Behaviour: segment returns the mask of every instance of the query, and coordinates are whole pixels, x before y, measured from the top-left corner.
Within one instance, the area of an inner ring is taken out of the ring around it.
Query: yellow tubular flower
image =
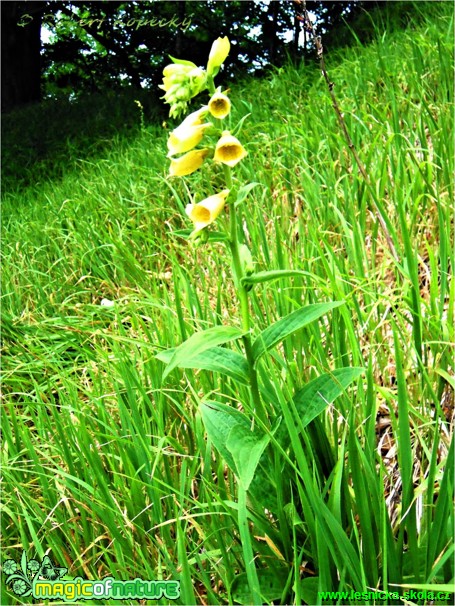
[[[185,210],[186,213],[193,223],[195,228],[191,235],[195,234],[214,222],[222,211],[225,205],[225,201],[229,193],[228,188],[219,193],[211,196],[203,200],[197,204],[188,204]]]
[[[208,148],[199,150],[193,150],[176,159],[172,159],[169,171],[169,176],[183,176],[191,174],[201,167],[204,159],[209,152]]]
[[[237,138],[231,135],[229,131],[224,131],[216,146],[215,150],[214,159],[216,162],[220,162],[229,166],[233,167],[248,154]]]
[[[189,114],[177,128],[189,126],[194,126],[202,124],[203,117],[207,114],[209,106],[205,105],[198,110]]]
[[[202,124],[202,119],[208,112],[208,106],[203,106],[202,108],[190,114],[177,128],[173,130],[169,137],[167,144],[169,149],[168,158],[176,154],[186,152],[194,148],[201,140],[205,129],[211,126],[211,123]]]
[[[212,45],[211,50],[209,56],[207,67],[207,74],[211,77],[215,77],[219,71],[220,67],[224,62],[228,55],[230,50],[230,43],[227,37],[222,38],[217,38]]]
[[[228,97],[224,94],[220,92],[216,92],[211,98],[208,105],[208,108],[212,116],[219,119],[224,119],[230,112],[231,107],[231,103]]]
[[[205,129],[212,125],[208,123],[194,126],[189,126],[185,127],[182,125],[173,131],[170,135],[167,144],[169,152],[167,157],[186,152],[193,149],[201,141]]]

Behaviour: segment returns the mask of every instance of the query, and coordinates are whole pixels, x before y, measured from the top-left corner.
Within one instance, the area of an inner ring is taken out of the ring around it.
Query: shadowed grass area
[[[259,478],[275,500],[270,509],[248,502],[248,524],[263,603],[352,603],[346,598],[319,598],[317,592],[382,590],[403,595],[408,586],[450,591],[453,580],[453,279],[453,6],[439,2],[427,18],[422,8],[418,25],[396,33],[381,31],[371,45],[350,49],[327,66],[351,136],[385,212],[397,259],[393,258],[375,216],[371,198],[340,132],[323,79],[313,68],[285,67],[269,78],[232,86],[233,123],[250,112],[239,135],[249,153],[240,165],[245,182],[259,182],[246,199],[244,229],[258,270],[299,269],[303,274],[254,287],[253,306],[259,320],[255,332],[304,305],[327,301],[345,301],[323,319],[296,332],[258,365],[260,388],[271,416],[290,436],[285,450],[275,435],[270,440],[276,463],[268,478]],[[24,548],[32,558],[48,553],[74,577],[133,579],[181,579],[180,604],[251,603],[250,564],[243,556],[237,480],[207,439],[198,407],[201,399],[217,399],[241,409],[247,389],[218,373],[175,368],[163,381],[164,366],[154,355],[183,341],[197,331],[219,324],[235,324],[239,314],[222,244],[191,245],[173,233],[188,226],[184,210],[191,194],[199,201],[214,191],[204,166],[192,176],[191,193],[182,180],[167,180],[166,140],[172,122],[139,128],[130,139],[112,139],[101,155],[83,152],[67,164],[59,151],[49,157],[60,179],[50,179],[47,171],[25,165],[30,184],[19,191],[8,184],[3,197],[2,293],[4,477],[2,528],[4,558],[15,558]],[[364,367],[364,374],[307,427],[300,429],[291,395],[325,372],[337,372],[348,367]],[[18,174],[6,155],[7,175]],[[363,596],[357,603],[385,603]],[[140,118],[133,98],[128,111]],[[3,601],[16,599],[10,590]]]
[[[72,101],[62,100],[47,100],[38,105],[33,105],[10,112],[2,116],[2,191],[16,190],[43,183],[51,179],[55,180],[62,177],[75,169],[79,160],[97,159],[113,147],[118,147],[120,143],[131,141],[137,134],[144,120],[158,122],[165,114],[157,99],[158,95],[152,96],[150,92],[125,90],[118,93],[112,93],[104,95],[96,94]]]

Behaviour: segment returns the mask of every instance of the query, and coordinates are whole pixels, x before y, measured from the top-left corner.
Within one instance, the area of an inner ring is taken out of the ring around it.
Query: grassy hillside
[[[169,179],[166,142],[174,121],[141,122],[139,108],[131,98],[128,112],[134,129],[128,138],[107,128],[102,148],[86,130],[92,149],[71,145],[62,138],[40,165],[11,149],[4,152],[5,182],[2,205],[3,474],[2,557],[18,560],[24,548],[31,559],[48,555],[74,578],[180,579],[180,604],[252,603],[259,587],[262,603],[401,603],[398,597],[323,597],[318,591],[386,591],[402,595],[409,589],[453,591],[453,394],[454,288],[453,277],[453,5],[440,2],[421,5],[418,21],[395,33],[379,29],[375,41],[325,58],[352,142],[367,170],[372,187],[366,185],[340,131],[327,88],[315,65],[284,68],[266,80],[246,81],[232,85],[233,123],[246,117],[239,135],[249,154],[236,168],[238,183],[257,183],[240,208],[244,217],[240,227],[252,252],[256,271],[300,270],[300,274],[255,286],[250,294],[255,336],[268,326],[305,305],[335,301],[344,303],[287,338],[258,363],[259,388],[272,429],[255,480],[264,491],[249,492],[246,506],[237,477],[207,437],[199,402],[214,399],[251,415],[259,429],[264,427],[251,408],[249,388],[218,372],[177,368],[163,378],[164,363],[154,356],[185,341],[194,333],[220,324],[240,326],[239,308],[224,244],[215,242],[197,246],[174,233],[190,226],[184,211],[191,195],[200,201],[222,183],[204,167],[186,179]],[[305,391],[300,409],[292,395],[326,372],[335,386],[347,368],[364,369],[348,388],[338,382],[339,397],[306,424],[307,407],[317,396]],[[20,112],[8,126],[36,141],[38,130],[26,131]],[[1,603],[22,603],[10,587]],[[379,223],[376,206],[382,214],[394,254]],[[240,344],[225,346],[240,353]],[[434,603],[452,603],[441,596]]]

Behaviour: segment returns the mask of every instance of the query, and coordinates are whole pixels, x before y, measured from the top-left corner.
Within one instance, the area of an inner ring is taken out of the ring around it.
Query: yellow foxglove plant
[[[214,192],[199,202],[192,201],[185,207],[186,214],[194,229],[185,236],[200,242],[219,241],[225,244],[230,255],[233,280],[239,303],[240,318],[236,326],[218,325],[195,334],[175,349],[158,353],[157,358],[167,364],[163,379],[175,368],[195,368],[215,370],[238,382],[246,401],[242,401],[244,413],[224,403],[211,401],[201,403],[200,410],[208,435],[239,481],[239,525],[245,557],[253,563],[254,556],[248,530],[246,493],[271,512],[276,512],[277,502],[273,496],[275,488],[267,483],[272,474],[283,462],[271,447],[271,436],[284,450],[289,447],[289,435],[286,430],[295,432],[304,413],[303,407],[309,406],[314,419],[359,373],[353,369],[345,369],[334,380],[331,375],[321,375],[321,391],[330,385],[331,391],[321,399],[314,388],[306,399],[296,395],[292,405],[280,408],[282,400],[270,398],[270,385],[259,381],[258,370],[263,355],[288,336],[336,307],[341,303],[320,303],[300,308],[253,336],[254,329],[249,298],[255,284],[303,274],[297,270],[256,271],[251,251],[243,240],[241,206],[257,183],[243,183],[234,172],[247,156],[247,150],[238,137],[241,124],[231,127],[232,107],[227,93],[215,88],[214,79],[231,48],[226,37],[217,39],[212,46],[206,72],[187,62],[176,60],[164,70],[165,99],[171,106],[170,115],[177,115],[195,95],[206,90],[209,95],[208,103],[192,113],[169,134],[170,177],[185,177],[205,166],[205,183],[214,183]],[[253,603],[263,603],[254,566],[247,581],[254,588]],[[235,350],[220,346],[234,341],[244,344]],[[292,469],[285,482],[291,483]],[[278,427],[282,416],[286,422]],[[220,231],[212,231],[216,223]],[[220,188],[220,180],[224,180],[224,187]]]

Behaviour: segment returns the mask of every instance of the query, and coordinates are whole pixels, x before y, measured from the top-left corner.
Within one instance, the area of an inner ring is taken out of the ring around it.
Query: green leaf
[[[261,184],[256,182],[252,182],[239,188],[234,205],[235,208],[239,206],[246,198],[248,194],[252,189]]]
[[[267,351],[285,338],[306,325],[314,321],[329,311],[345,303],[343,302],[330,302],[310,305],[301,308],[274,323],[263,331],[254,342],[252,347],[253,357],[256,360]]]
[[[306,604],[314,604],[318,603],[319,577],[305,577],[300,582],[300,596]]]
[[[313,276],[308,272],[300,270],[273,270],[260,272],[255,273],[250,276],[246,276],[241,279],[242,285],[254,285],[254,284],[266,282],[294,276]]]
[[[453,388],[451,389],[455,389],[455,378],[452,376],[447,372],[445,370],[436,368],[435,371],[437,373],[443,378],[445,379],[448,384]]]
[[[266,568],[257,570],[257,575],[260,586],[260,593],[264,603],[269,603],[275,600],[280,600],[285,589],[289,571],[285,568],[279,571]],[[246,604],[251,603],[251,592],[246,573],[241,573],[234,578],[231,587],[231,594],[234,601],[241,604]]]
[[[21,558],[21,568],[24,575],[27,579],[27,557],[25,549],[22,553]]]
[[[206,230],[207,242],[224,242],[229,238],[225,233],[216,231]],[[172,232],[172,235],[174,235],[188,240],[194,230],[190,229],[180,229]]]
[[[172,63],[179,64],[194,67],[198,67],[192,62],[187,60],[179,59],[175,58],[168,54],[169,58],[174,62]]]
[[[216,449],[226,462],[232,472],[240,479],[243,489],[249,489],[252,496],[261,503],[270,507],[269,502],[275,503],[274,499],[270,500],[273,492],[270,480],[270,471],[266,471],[269,466],[263,453],[270,439],[269,435],[261,435],[251,430],[251,421],[241,412],[225,404],[212,401],[208,401],[200,404],[200,411],[208,436]],[[263,487],[267,487],[263,494]],[[272,434],[276,431],[272,429]]]
[[[249,497],[252,503],[258,503],[261,508],[265,508],[274,513],[278,510],[276,476],[270,475],[273,473],[267,451],[262,456],[253,478],[249,487]],[[283,474],[279,481],[283,481],[289,484],[289,480],[287,471],[283,470]]]
[[[357,367],[336,369],[333,372],[324,374],[311,381],[295,394],[293,399],[299,421],[299,428],[301,429],[305,427],[323,411],[327,405],[331,404],[338,396],[342,394],[349,385],[362,374],[364,373],[365,369]]]
[[[289,522],[293,526],[303,526],[304,522],[299,514],[295,505],[293,501],[286,504],[283,509]]]
[[[254,476],[261,457],[270,440],[271,435],[265,435],[247,428],[242,425],[234,425],[229,433],[226,445],[232,456],[237,469],[237,475],[245,491],[248,490]]]
[[[170,361],[163,374],[163,379],[175,368],[187,359],[189,359],[215,346],[240,338],[244,334],[239,328],[223,326],[215,326],[204,331],[198,332],[193,335],[178,347],[176,348]]]
[[[244,384],[249,384],[248,368],[248,364],[245,358],[241,355],[231,350],[220,347],[213,347],[200,354],[186,358],[178,364],[178,368],[186,368],[201,369],[219,372],[228,376]],[[154,357],[167,364],[170,362],[176,349],[172,348],[161,352]]]
[[[251,111],[250,113],[245,114],[236,125],[232,131],[231,132],[232,135],[237,137],[241,131],[242,128],[245,121],[251,115]],[[255,183],[252,185],[260,185],[259,183]],[[245,187],[247,186],[242,186]]]
[[[237,467],[231,452],[227,446],[229,435],[232,429],[237,426],[243,427],[246,431],[250,431],[250,422],[244,414],[237,410],[227,405],[218,402],[210,401],[202,402],[199,408],[208,435],[213,444],[224,459],[232,471],[238,476]]]

